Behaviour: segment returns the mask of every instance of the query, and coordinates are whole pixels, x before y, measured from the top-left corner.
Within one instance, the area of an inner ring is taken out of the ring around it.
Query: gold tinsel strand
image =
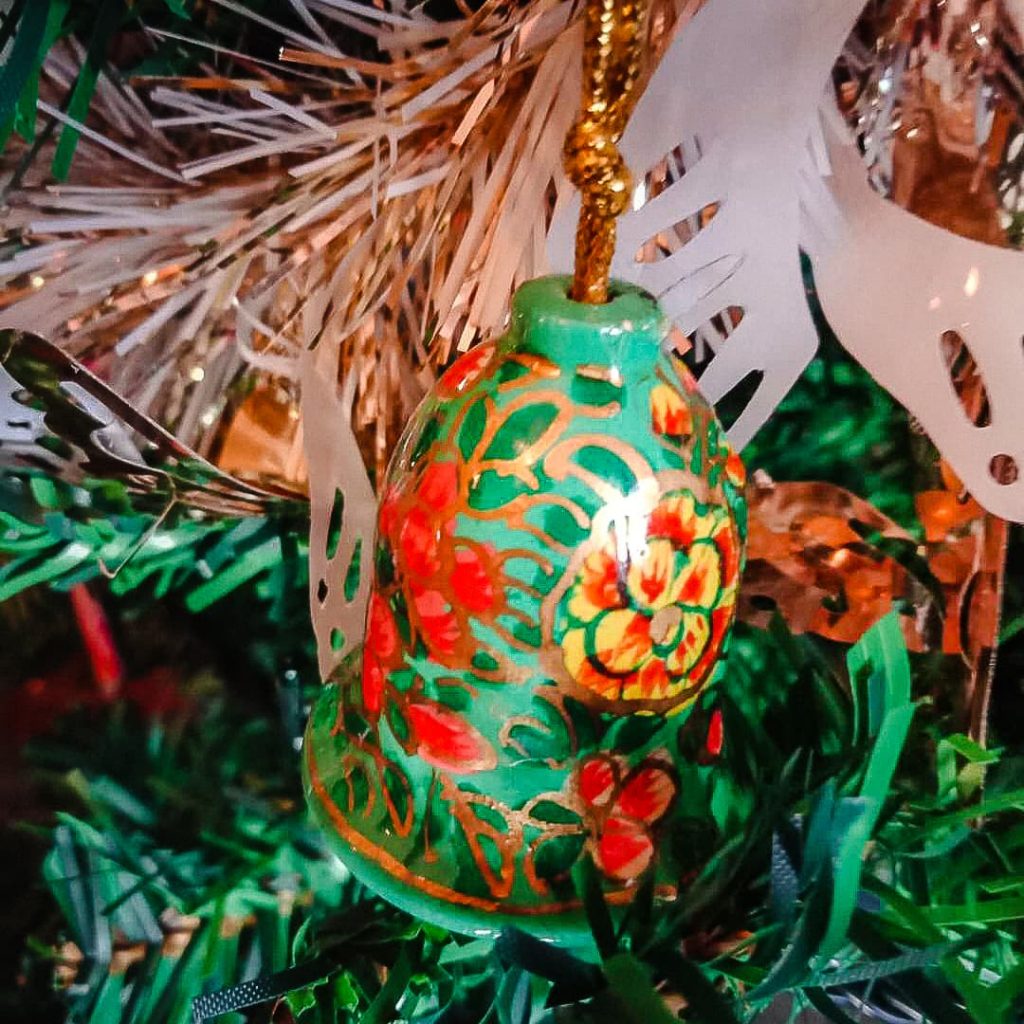
[[[242,379],[299,381],[301,360],[312,352],[320,372],[339,381],[356,375],[352,422],[371,476],[379,475],[401,426],[440,366],[503,324],[510,294],[521,280],[546,272],[545,237],[555,203],[570,196],[560,169],[562,141],[578,109],[581,28],[575,4],[536,0],[514,7],[493,1],[455,21],[439,22],[398,5],[330,19],[310,12],[322,32],[305,35],[281,28],[281,60],[239,64],[214,47],[209,74],[116,83],[103,71],[68,185],[47,184],[48,149],[44,146],[25,177],[7,179],[5,229],[16,247],[0,260],[0,324],[40,332],[92,367],[128,399],[204,453],[214,452],[223,420],[238,404],[231,386]],[[50,52],[42,77],[38,131],[57,116],[85,55],[63,43]],[[676,24],[696,12],[698,0],[653,0],[648,51],[660,52]],[[353,29],[370,38],[383,57],[369,62],[343,53]],[[12,147],[4,161],[12,174],[25,154]],[[180,42],[172,33],[150,32],[159,41]]]

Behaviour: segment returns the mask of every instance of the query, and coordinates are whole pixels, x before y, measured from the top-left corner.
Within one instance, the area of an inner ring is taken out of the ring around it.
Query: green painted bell
[[[627,903],[643,875],[655,871],[657,891],[669,899],[677,892],[685,858],[680,855],[677,733],[718,666],[734,617],[745,535],[744,470],[684,365],[663,349],[666,324],[654,300],[636,288],[614,284],[608,305],[586,306],[567,299],[568,279],[550,278],[524,284],[515,297],[510,329],[500,340],[480,345],[456,362],[420,406],[403,435],[382,491],[365,646],[337,683],[326,687],[311,716],[305,751],[309,800],[341,859],[367,886],[419,917],[468,933],[489,934],[509,924],[570,945],[588,931],[569,876],[587,850],[600,870],[610,903]]]

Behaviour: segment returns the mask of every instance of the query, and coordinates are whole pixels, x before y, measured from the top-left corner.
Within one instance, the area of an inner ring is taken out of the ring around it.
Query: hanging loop
[[[576,301],[597,304],[608,301],[608,279],[615,246],[615,218],[627,210],[632,192],[632,179],[617,147],[635,102],[635,86],[640,73],[645,0],[586,0],[584,19],[582,112],[567,135],[563,152],[566,174],[581,191],[581,209],[576,241],[575,273],[571,297]]]

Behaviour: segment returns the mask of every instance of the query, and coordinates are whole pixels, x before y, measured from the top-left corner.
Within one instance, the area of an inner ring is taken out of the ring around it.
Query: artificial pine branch
[[[851,654],[852,689],[811,652],[812,640],[741,629],[722,688],[727,740],[719,758],[695,756],[684,787],[692,800],[695,836],[707,839],[679,903],[665,908],[639,902],[608,937],[600,972],[571,954],[545,962],[530,939],[510,933],[498,941],[459,939],[385,907],[333,867],[301,809],[295,764],[271,722],[258,719],[241,728],[233,712],[216,705],[184,724],[128,728],[123,709],[36,750],[36,765],[65,776],[77,811],[60,816],[47,862],[46,881],[62,909],[66,933],[83,956],[69,998],[74,1019],[93,1020],[97,1008],[120,1007],[121,1021],[186,1021],[190,997],[308,960],[328,965],[322,977],[287,996],[289,1011],[297,1020],[385,1024],[391,1021],[543,1021],[559,1018],[602,1023],[651,1016],[656,1005],[682,1009],[688,1021],[750,1020],[780,993],[851,1016],[861,1001],[916,1007],[930,1019],[952,1022],[973,1019],[1010,1024],[1024,992],[1024,905],[1013,896],[1014,880],[1024,874],[1020,813],[1024,800],[1015,759],[973,748],[922,712],[908,736],[910,668],[894,618],[875,628]],[[943,789],[948,763],[962,783],[981,760],[990,774],[983,798],[969,785]],[[931,792],[904,784],[934,758],[937,742],[947,744]],[[835,691],[839,701],[807,701],[808,688]],[[692,735],[698,737],[707,712],[697,711]]]
[[[0,601],[7,600],[31,586],[43,584],[62,590],[102,575],[109,577],[112,594],[122,595],[147,585],[154,600],[177,591],[190,611],[200,612],[244,585],[260,588],[270,607],[269,621],[281,618],[281,608],[290,593],[293,604],[305,604],[307,561],[304,534],[308,527],[304,517],[197,518],[186,509],[174,509],[166,518],[137,513],[126,489],[114,481],[91,480],[75,486],[36,472],[8,473],[0,477]]]

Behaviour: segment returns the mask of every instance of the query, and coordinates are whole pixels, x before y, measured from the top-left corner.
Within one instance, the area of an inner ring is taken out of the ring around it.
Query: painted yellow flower
[[[657,384],[651,389],[649,397],[652,430],[673,444],[680,445],[694,433],[694,427],[691,400],[672,385],[663,382]],[[746,471],[741,458],[723,437],[721,447],[712,453],[712,461],[721,464],[725,479],[739,492],[743,492],[746,482]],[[684,387],[692,394],[696,391],[696,383],[686,369],[680,364],[680,372]]]
[[[725,509],[699,506],[690,492],[681,491],[664,497],[648,517],[645,548],[638,556],[620,553],[614,533],[587,555],[581,569],[563,601],[555,632],[567,672],[579,686],[606,701],[670,701],[688,702],[696,696],[717,658],[734,613],[739,569],[739,546],[734,527]]]
[[[668,437],[679,438],[691,435],[693,428],[690,407],[685,397],[673,387],[664,383],[659,383],[650,391],[650,403],[653,429],[657,433]]]

